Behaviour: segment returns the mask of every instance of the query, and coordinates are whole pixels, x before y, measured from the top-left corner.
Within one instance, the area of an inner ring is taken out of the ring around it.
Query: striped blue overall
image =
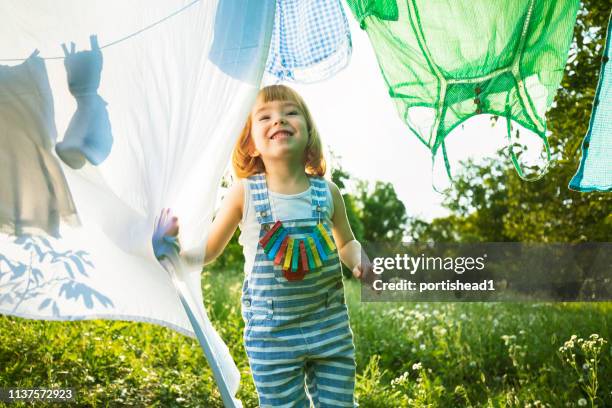
[[[287,280],[283,274],[282,265],[275,265],[265,254],[259,243],[254,264],[249,278],[244,281],[242,295],[242,316],[245,322],[244,338],[245,346],[261,407],[310,407],[308,393],[315,407],[354,407],[355,365],[353,336],[346,307],[340,262],[336,251],[318,268],[308,271],[302,280]],[[326,192],[327,186],[323,178],[310,178],[311,190],[312,213],[310,219],[280,220],[293,238],[302,238],[321,221],[332,239],[329,223],[329,206]],[[271,210],[265,178],[262,174],[248,178],[249,189],[261,228],[260,239],[276,220]]]

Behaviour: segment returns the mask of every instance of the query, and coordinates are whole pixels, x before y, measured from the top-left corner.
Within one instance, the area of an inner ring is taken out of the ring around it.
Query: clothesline
[[[172,13],[161,19],[135,32],[116,40],[109,43],[100,47],[100,49],[104,49],[122,42],[138,35],[156,26],[177,15],[191,7],[197,3],[201,2],[201,0],[195,0],[190,3]],[[28,58],[10,58],[8,59],[0,59],[0,61],[5,62],[17,62],[24,61]],[[42,57],[42,59],[47,60],[55,60],[64,59],[66,56],[55,56],[53,57]]]

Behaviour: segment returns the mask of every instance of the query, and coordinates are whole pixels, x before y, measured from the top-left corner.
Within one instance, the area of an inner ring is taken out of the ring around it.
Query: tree
[[[407,217],[404,204],[399,200],[391,183],[377,181],[371,191],[368,183],[363,181],[358,184],[358,190],[359,204],[361,211],[361,220],[363,224],[364,232],[363,237],[366,242],[390,242],[397,243],[402,242],[405,232]]]

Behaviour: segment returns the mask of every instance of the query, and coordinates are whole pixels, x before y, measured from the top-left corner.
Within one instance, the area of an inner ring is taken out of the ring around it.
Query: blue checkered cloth
[[[596,93],[588,131],[583,141],[582,148],[582,159],[576,175],[570,180],[569,189],[585,192],[595,191],[612,192],[612,60],[612,48],[611,44],[612,38],[612,13],[608,27],[607,38],[598,86]]]
[[[348,22],[343,10],[340,0],[277,0],[274,25],[269,54],[266,66],[266,71],[283,81],[307,83],[319,81],[330,77],[345,67],[349,62],[352,48]]]

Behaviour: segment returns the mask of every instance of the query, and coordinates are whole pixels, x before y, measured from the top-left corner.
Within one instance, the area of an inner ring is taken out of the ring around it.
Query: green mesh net
[[[509,142],[511,138],[510,125],[512,121],[535,133],[542,139],[547,163],[551,159],[546,136],[545,113],[551,105],[563,75],[579,4],[577,0],[552,1],[536,0],[493,1],[487,0],[456,1],[450,0],[346,0],[362,28],[366,30],[375,51],[382,74],[401,117],[417,137],[431,150],[434,163],[438,153],[442,153],[447,173],[451,178],[451,173],[444,142],[447,135],[460,124],[475,115],[487,113],[507,117]],[[533,177],[526,177],[510,142],[511,157],[519,175],[526,179],[537,179],[546,172],[546,165]]]
[[[398,19],[398,10],[396,0],[380,0],[376,1],[368,0],[347,0],[352,11],[355,17],[359,22],[362,29],[366,27],[364,19],[369,16],[374,16],[380,19],[395,21]]]
[[[612,60],[612,12],[609,19],[605,48],[597,89],[594,100],[588,132],[583,141],[581,162],[576,174],[570,182],[569,189],[584,192],[598,191],[605,192],[612,192]]]

